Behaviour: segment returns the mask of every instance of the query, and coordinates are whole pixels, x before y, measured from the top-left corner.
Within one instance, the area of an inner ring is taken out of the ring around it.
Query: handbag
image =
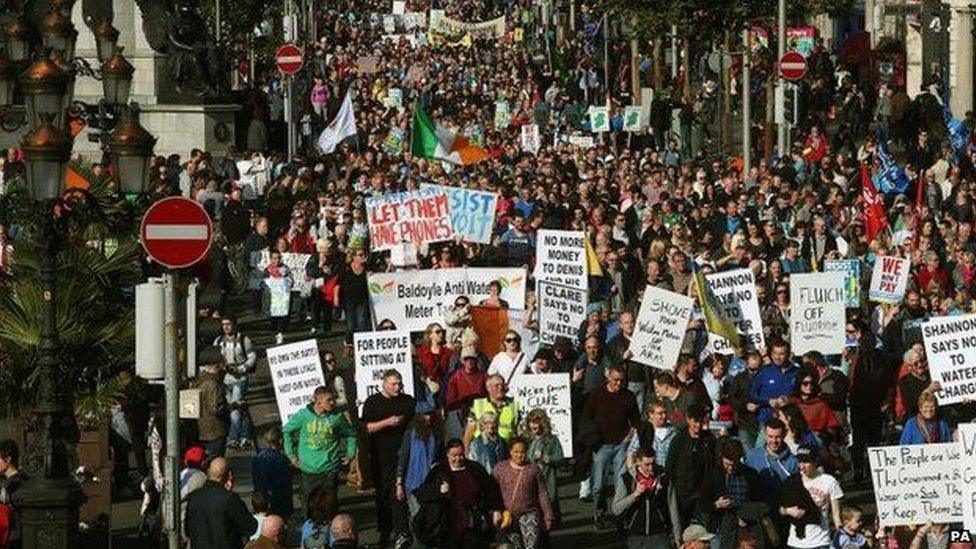
[[[507,529],[512,525],[513,520],[513,516],[510,510],[514,503],[514,500],[518,492],[524,472],[524,468],[519,471],[515,487],[512,493],[508,504],[502,512],[502,519],[500,527],[503,531]]]

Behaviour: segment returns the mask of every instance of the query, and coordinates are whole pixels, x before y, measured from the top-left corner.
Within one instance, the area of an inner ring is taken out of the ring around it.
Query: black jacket
[[[727,482],[728,478],[723,467],[717,464],[709,472],[702,484],[702,495],[699,501],[700,516],[707,517],[708,522],[705,526],[712,532],[718,531],[723,515],[727,513],[737,514],[737,506],[733,505],[725,509],[719,509],[715,507],[715,501],[721,497],[729,494]],[[739,465],[736,474],[744,478],[747,489],[747,502],[765,501],[762,492],[762,486],[757,473],[751,468]]]
[[[257,522],[238,495],[215,482],[208,480],[204,486],[190,494],[187,500],[186,519],[186,533],[194,549],[241,549],[257,529]]]
[[[423,484],[414,490],[413,494],[420,504],[420,509],[414,520],[413,525],[420,541],[428,545],[442,547],[450,545],[452,540],[458,539],[460,533],[452,532],[455,489],[449,467],[442,463],[434,466],[428,474]],[[504,508],[499,487],[492,476],[479,464],[470,460],[465,460],[465,467],[478,481],[480,488],[480,508],[464,510],[475,515],[485,516],[490,522],[489,512]],[[450,486],[448,493],[443,495],[440,491],[440,485],[445,480]]]
[[[802,517],[798,519],[792,517],[784,516],[786,522],[796,527],[797,538],[801,539],[805,538],[806,525],[813,524],[819,525],[821,521],[821,512],[803,484],[800,473],[795,473],[786,479],[780,489],[780,506],[786,508],[797,506],[805,511]],[[774,509],[773,513],[778,513],[780,509]]]
[[[701,496],[702,481],[708,476],[716,461],[716,443],[714,435],[706,429],[702,429],[699,438],[695,439],[689,436],[687,427],[677,433],[669,449],[666,467],[667,474],[672,481],[673,487],[679,500],[683,500],[684,504]]]

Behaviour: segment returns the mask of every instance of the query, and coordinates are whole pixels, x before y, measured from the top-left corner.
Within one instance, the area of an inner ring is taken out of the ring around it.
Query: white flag
[[[329,154],[333,152],[344,139],[357,134],[357,127],[352,103],[351,90],[348,90],[335,118],[323,131],[318,139],[318,145],[321,151],[325,154]]]

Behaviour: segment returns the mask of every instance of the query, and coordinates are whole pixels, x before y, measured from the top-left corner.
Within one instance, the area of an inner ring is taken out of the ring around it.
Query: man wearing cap
[[[840,501],[844,494],[838,482],[832,475],[821,473],[817,462],[815,449],[808,446],[801,446],[797,451],[796,457],[800,471],[787,479],[783,486],[780,504],[776,511],[790,523],[788,543],[789,548],[802,549],[828,547],[831,542],[831,531],[841,526]]]
[[[705,549],[710,546],[710,542],[715,536],[704,527],[698,524],[692,524],[683,531],[681,538],[681,549]]]

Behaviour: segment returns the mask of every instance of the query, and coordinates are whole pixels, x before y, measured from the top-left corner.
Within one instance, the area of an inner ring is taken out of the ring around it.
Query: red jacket
[[[443,346],[438,354],[433,353],[429,345],[423,345],[417,349],[417,360],[422,367],[424,372],[427,377],[441,383],[446,375],[448,370],[452,354],[451,348]]]

